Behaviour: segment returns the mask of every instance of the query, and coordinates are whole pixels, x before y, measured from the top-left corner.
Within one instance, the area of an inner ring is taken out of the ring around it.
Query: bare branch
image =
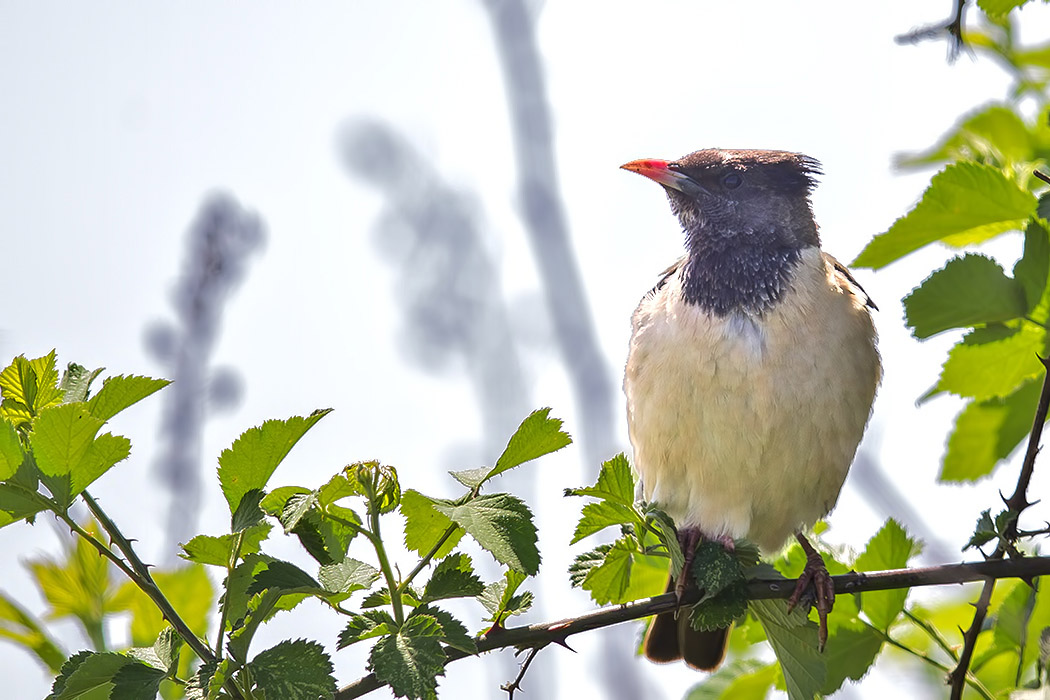
[[[508,692],[508,700],[513,700],[514,694],[517,690],[521,689],[521,682],[524,676],[532,662],[537,655],[546,645],[540,645],[531,648],[525,660],[522,664],[518,674],[514,680],[501,686],[501,690]]]

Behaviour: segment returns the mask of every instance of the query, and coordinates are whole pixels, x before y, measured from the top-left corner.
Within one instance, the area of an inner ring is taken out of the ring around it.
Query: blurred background
[[[444,497],[459,493],[446,471],[491,464],[520,420],[536,407],[550,406],[577,442],[506,484],[537,508],[544,561],[530,622],[572,616],[593,606],[584,594],[568,590],[569,538],[582,503],[562,499],[562,488],[591,483],[602,460],[628,447],[620,385],[632,310],[683,246],[660,189],[617,168],[639,157],[673,158],[706,146],[802,151],[823,161],[825,175],[813,198],[825,249],[846,262],[913,205],[931,172],[896,173],[894,156],[927,149],[966,111],[1007,95],[1009,79],[995,64],[966,55],[950,66],[944,41],[899,46],[893,37],[950,15],[949,0],[784,3],[767,0],[745,3],[483,0],[355,2],[93,3],[0,0],[0,227],[4,242],[0,358],[59,351],[59,362],[174,379],[176,384],[114,420],[113,430],[132,438],[133,457],[91,491],[153,564],[174,566],[177,541],[226,531],[228,512],[215,483],[216,456],[244,430],[266,419],[335,408],[292,452],[270,484],[318,485],[346,463],[375,458],[397,467],[406,486]],[[1011,490],[1017,470],[1007,467],[973,488],[935,485],[945,435],[961,403],[947,396],[916,409],[956,334],[918,344],[902,325],[900,299],[949,253],[933,246],[877,273],[858,271],[857,278],[877,302],[885,378],[860,458],[830,519],[829,541],[859,549],[890,514],[927,542],[924,564],[958,560],[977,513]],[[523,697],[679,698],[700,676],[631,658],[640,625],[574,637],[575,650],[545,649],[525,680]],[[45,608],[26,570],[9,563],[56,551],[65,532],[51,522],[0,530],[1,589],[37,612]],[[452,664],[441,687],[448,696],[499,697],[516,663],[506,654]],[[43,697],[52,677],[19,648],[3,646],[0,667],[8,698]],[[317,606],[315,620],[277,616],[257,645],[291,636],[317,639],[332,650],[341,623]],[[1023,8],[1021,42],[1050,37],[1050,8]],[[363,674],[364,648],[333,654],[340,686]],[[54,625],[67,652],[88,646],[72,623]],[[1019,236],[988,247],[1007,264],[1020,256]],[[873,680],[843,690],[841,697],[872,696],[887,678]],[[269,551],[295,558],[298,545],[275,533]],[[1038,473],[1032,494],[1048,486]]]

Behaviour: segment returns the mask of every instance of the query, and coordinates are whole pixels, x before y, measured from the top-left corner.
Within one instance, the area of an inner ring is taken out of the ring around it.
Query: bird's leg
[[[676,582],[675,588],[676,600],[679,605],[687,587],[690,574],[696,551],[696,547],[702,538],[702,534],[698,528],[692,527],[688,527],[678,530],[678,541],[683,554],[683,565]]]
[[[789,612],[798,604],[808,588],[812,587],[813,601],[818,613],[819,622],[818,633],[819,650],[823,651],[828,636],[827,617],[833,606],[835,596],[834,585],[826,566],[821,556],[801,533],[796,533],[796,537],[807,557],[807,561],[793,593],[788,602],[788,608]]]

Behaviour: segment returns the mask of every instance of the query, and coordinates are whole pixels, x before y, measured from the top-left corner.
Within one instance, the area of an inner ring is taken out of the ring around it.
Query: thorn
[[[1030,577],[1020,577],[1021,580],[1034,590],[1035,590],[1034,577],[1028,576]]]
[[[1046,358],[1042,357],[1037,354],[1037,358],[1046,370],[1050,371],[1050,358]],[[1044,174],[1037,170],[1033,173],[1045,182],[1050,183],[1050,179]]]
[[[559,638],[553,638],[551,641],[565,648],[574,653],[577,653],[575,649],[573,649],[567,642],[567,640],[564,636]]]
[[[1009,507],[1010,506],[1008,498],[1005,496],[1001,490],[999,490],[999,494],[1000,498],[1007,507]]]

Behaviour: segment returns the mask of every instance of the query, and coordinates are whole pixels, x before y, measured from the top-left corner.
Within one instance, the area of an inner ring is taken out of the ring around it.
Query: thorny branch
[[[831,577],[837,594],[844,594],[1009,578],[1025,579],[1050,574],[1050,557],[1028,557],[1019,559],[981,561],[910,569],[863,573],[855,572]],[[549,623],[503,629],[476,640],[479,653],[510,647],[528,648],[545,646],[552,642],[563,644],[569,636],[673,610],[680,606],[673,592],[627,604],[606,607],[580,616]],[[790,596],[797,583],[796,579],[752,580],[748,586],[748,599],[783,599]],[[360,697],[383,686],[374,674],[369,674],[339,689],[335,700],[349,700]],[[680,604],[693,605],[699,601],[700,591],[686,591]],[[468,653],[449,648],[445,652],[449,662],[468,657]]]
[[[515,692],[521,688],[521,683],[530,665],[541,649],[547,645],[538,645],[530,649],[526,658],[521,666],[518,674],[514,680],[501,686],[501,690],[508,692],[508,700],[513,700]]]
[[[1023,510],[1032,504],[1027,500],[1027,492],[1034,468],[1035,459],[1039,451],[1042,432],[1050,406],[1050,360],[1039,358],[1046,372],[1029,439],[1025,456],[1014,493],[1004,501],[1008,509],[1013,512],[1014,516],[992,554],[988,559],[988,563],[1002,560],[1018,537],[1017,520]],[[964,645],[957,665],[948,676],[947,682],[951,687],[951,700],[960,700],[979,634],[982,629],[995,583],[995,578],[989,577],[985,581],[981,594],[976,604],[973,622],[964,635]],[[1050,182],[1046,174],[1036,171],[1036,175],[1042,180]],[[1021,577],[1029,582],[1031,577]]]

